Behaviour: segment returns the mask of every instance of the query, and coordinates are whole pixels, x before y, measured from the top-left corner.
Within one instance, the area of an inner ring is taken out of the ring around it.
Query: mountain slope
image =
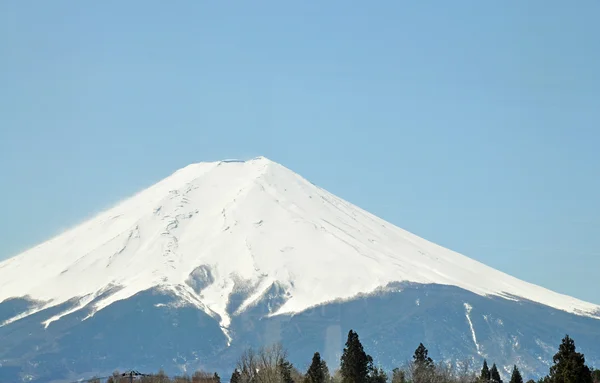
[[[187,302],[222,317],[223,325],[227,327],[228,317],[225,309],[236,284],[256,285],[256,294],[241,304],[241,311],[276,281],[285,288],[290,297],[276,313],[297,312],[317,304],[372,291],[390,282],[403,281],[452,285],[483,295],[496,295],[514,299],[520,297],[572,313],[600,317],[600,307],[521,281],[454,252],[445,249],[394,226],[313,185],[288,169],[265,158],[258,158],[247,162],[229,161],[194,164],[180,170],[157,184],[77,227],[16,257],[0,263],[0,301],[12,297],[26,296],[53,305],[81,296],[80,307],[84,306],[114,285],[120,290],[96,303],[98,309],[152,287],[159,286],[172,290]]]
[[[365,342],[376,348],[380,362],[391,368],[405,357],[395,353],[414,350],[412,343],[431,340],[432,354],[445,359],[489,357],[509,367],[517,361],[525,363],[524,371],[543,371],[554,351],[552,347],[566,331],[583,337],[592,357],[600,360],[600,350],[593,347],[600,339],[600,307],[527,283],[411,234],[331,194],[275,162],[262,157],[251,160],[192,164],[88,221],[13,258],[0,263],[0,375],[10,367],[14,378],[47,380],[49,376],[78,376],[88,371],[112,371],[115,367],[174,368],[229,368],[244,347],[278,341],[295,345],[291,355],[300,358],[319,349],[334,364],[349,326],[360,331]],[[115,353],[113,345],[122,340],[136,349],[136,353]],[[295,339],[300,335],[310,337],[306,342]]]

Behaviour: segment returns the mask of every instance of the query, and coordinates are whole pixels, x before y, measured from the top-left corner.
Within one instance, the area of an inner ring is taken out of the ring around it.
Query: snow
[[[275,281],[286,290],[290,298],[273,314],[294,313],[319,304],[338,299],[348,299],[360,293],[369,293],[391,282],[404,281],[453,285],[481,295],[491,295],[511,299],[520,297],[575,314],[600,318],[600,306],[578,300],[517,279],[399,228],[321,189],[290,170],[263,157],[247,161],[224,161],[189,165],[156,184],[82,224],[13,258],[0,263],[0,302],[8,298],[28,296],[45,303],[31,312],[74,299],[77,309],[94,299],[95,312],[117,301],[153,287],[164,289],[178,296],[183,304],[189,304],[220,318],[225,334],[231,320],[227,305],[237,280],[254,287],[238,310],[248,309]],[[207,266],[213,279],[209,285],[197,292],[185,283],[198,266]],[[70,312],[63,312],[45,322],[46,327]],[[109,286],[120,286],[111,294],[102,294]]]
[[[96,296],[96,294],[91,294],[82,298],[71,308],[56,315],[55,315],[43,322],[44,328],[48,328],[51,323],[56,321],[63,317],[81,309],[85,307],[90,303],[91,303]]]
[[[473,341],[476,347],[477,352],[480,356],[481,354],[480,347],[477,341],[477,339],[473,324],[470,315],[471,312],[473,307],[468,303],[465,302],[464,305],[466,312],[465,311],[466,318],[468,322],[472,336]]]

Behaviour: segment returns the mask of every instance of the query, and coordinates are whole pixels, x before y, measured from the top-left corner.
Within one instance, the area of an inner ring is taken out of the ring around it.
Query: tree
[[[329,374],[327,366],[324,360],[322,360],[319,353],[315,352],[313,356],[312,362],[306,373],[305,380],[306,383],[326,383],[329,379]]]
[[[287,360],[287,353],[280,344],[276,344],[269,347],[263,347],[257,353],[252,349],[246,350],[237,362],[237,369],[240,373],[240,383],[291,383],[292,379],[292,373],[296,373],[293,367]]]
[[[232,374],[232,375],[230,379],[230,383],[241,383],[241,375],[237,368],[236,368]]]
[[[386,373],[385,372],[382,368],[374,367],[371,362],[371,365],[369,369],[368,383],[386,383],[388,378]]]
[[[330,383],[342,383],[343,379],[340,369],[339,368],[335,370],[331,376]]]
[[[491,380],[490,381],[494,383],[502,383],[502,379],[501,378],[498,370],[495,364],[496,363],[494,363],[490,371]]]
[[[491,380],[491,376],[489,368],[486,360],[484,359],[483,365],[480,376],[480,382],[484,382],[486,383],[490,381]]]
[[[585,359],[583,354],[576,352],[576,347],[573,339],[566,335],[561,342],[558,353],[554,355],[553,359],[554,365],[550,367],[549,381],[553,383],[592,383],[592,375],[590,370],[585,364]]]
[[[395,368],[392,373],[392,383],[407,383],[406,375],[405,371]]]
[[[165,383],[169,382],[169,379],[166,373],[163,369],[160,369],[157,375],[156,376],[156,380],[154,380],[158,383]]]
[[[121,373],[117,370],[112,373],[112,375],[107,379],[107,383],[120,383],[122,378]]]
[[[523,379],[516,365],[515,365],[513,369],[512,376],[511,375],[510,383],[523,383]]]
[[[428,355],[428,351],[426,347],[421,343],[420,343],[413,356],[413,360],[416,364],[421,365],[426,367],[430,367],[433,366],[433,361]]]
[[[366,354],[360,341],[357,333],[350,329],[348,336],[341,358],[340,372],[342,376],[342,383],[366,383],[368,380],[369,368],[369,364],[372,363],[372,358]]]
[[[255,382],[258,368],[258,358],[254,350],[250,348],[250,349],[244,351],[239,359],[237,363],[237,367],[235,371],[239,373],[239,383],[246,383]]]
[[[426,347],[421,343],[420,343],[413,356],[413,382],[416,383],[426,382],[432,379],[435,371],[435,366],[432,359],[428,355],[428,351]]]
[[[282,357],[279,361],[278,364],[278,368],[280,375],[282,383],[294,383],[294,380],[292,378],[292,374],[293,366],[289,361]]]
[[[592,373],[592,377],[593,383],[600,383],[600,369],[594,369]]]
[[[220,383],[220,378],[217,373],[213,373],[213,374],[203,371],[197,371],[192,375],[191,379],[191,383]]]

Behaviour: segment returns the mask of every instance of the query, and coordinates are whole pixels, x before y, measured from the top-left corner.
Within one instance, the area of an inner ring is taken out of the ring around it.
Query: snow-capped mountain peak
[[[177,171],[165,179],[78,226],[17,256],[0,263],[0,302],[8,298],[26,296],[42,302],[37,310],[76,298],[80,300],[77,306],[46,321],[46,325],[93,301],[97,311],[117,301],[153,287],[159,287],[180,297],[183,304],[191,304],[220,319],[221,326],[226,329],[234,312],[227,308],[231,295],[241,290],[247,291],[245,301],[234,310],[241,313],[274,285],[286,298],[272,313],[298,312],[318,304],[338,299],[348,299],[360,293],[368,293],[397,281],[454,285],[480,295],[496,295],[511,299],[523,298],[572,313],[600,318],[600,307],[519,280],[457,253],[434,244],[384,221],[312,184],[290,170],[261,156],[248,161],[231,160],[190,165]],[[5,324],[20,318],[11,318]]]

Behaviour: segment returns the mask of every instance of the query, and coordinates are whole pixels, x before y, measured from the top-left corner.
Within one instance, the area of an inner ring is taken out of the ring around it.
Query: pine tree
[[[231,376],[230,383],[241,383],[242,378],[240,372],[236,369],[235,369]]]
[[[352,330],[349,330],[348,337],[341,359],[340,372],[342,376],[342,383],[365,383],[368,381],[369,365],[372,361],[372,358],[366,354],[360,341],[357,333]]]
[[[329,379],[329,374],[327,366],[324,360],[322,360],[319,353],[316,351],[313,357],[312,362],[306,373],[305,380],[306,383],[326,383]]]
[[[413,355],[413,359],[415,363],[416,364],[430,368],[433,364],[433,363],[432,359],[428,356],[428,351],[426,347],[421,343],[420,344]]]
[[[214,383],[221,383],[221,380],[219,375],[215,372],[213,378]]]
[[[489,368],[486,360],[484,359],[483,365],[480,376],[480,382],[485,383],[489,382],[491,380],[491,376]]]
[[[550,373],[549,378],[552,383],[592,383],[592,377],[590,369],[585,364],[585,359],[583,354],[576,352],[575,342],[567,335],[563,339],[558,352],[553,358],[554,365],[550,369]]]
[[[413,374],[413,379],[414,383],[426,382],[431,380],[435,367],[432,359],[428,355],[428,351],[426,347],[421,343],[420,343],[413,356],[414,369]]]
[[[490,371],[490,375],[491,377],[490,381],[493,383],[502,383],[502,381],[498,370],[495,364],[496,363],[494,363]]]
[[[512,375],[511,378],[510,383],[523,383],[523,379],[516,365],[515,365],[513,369]]]

